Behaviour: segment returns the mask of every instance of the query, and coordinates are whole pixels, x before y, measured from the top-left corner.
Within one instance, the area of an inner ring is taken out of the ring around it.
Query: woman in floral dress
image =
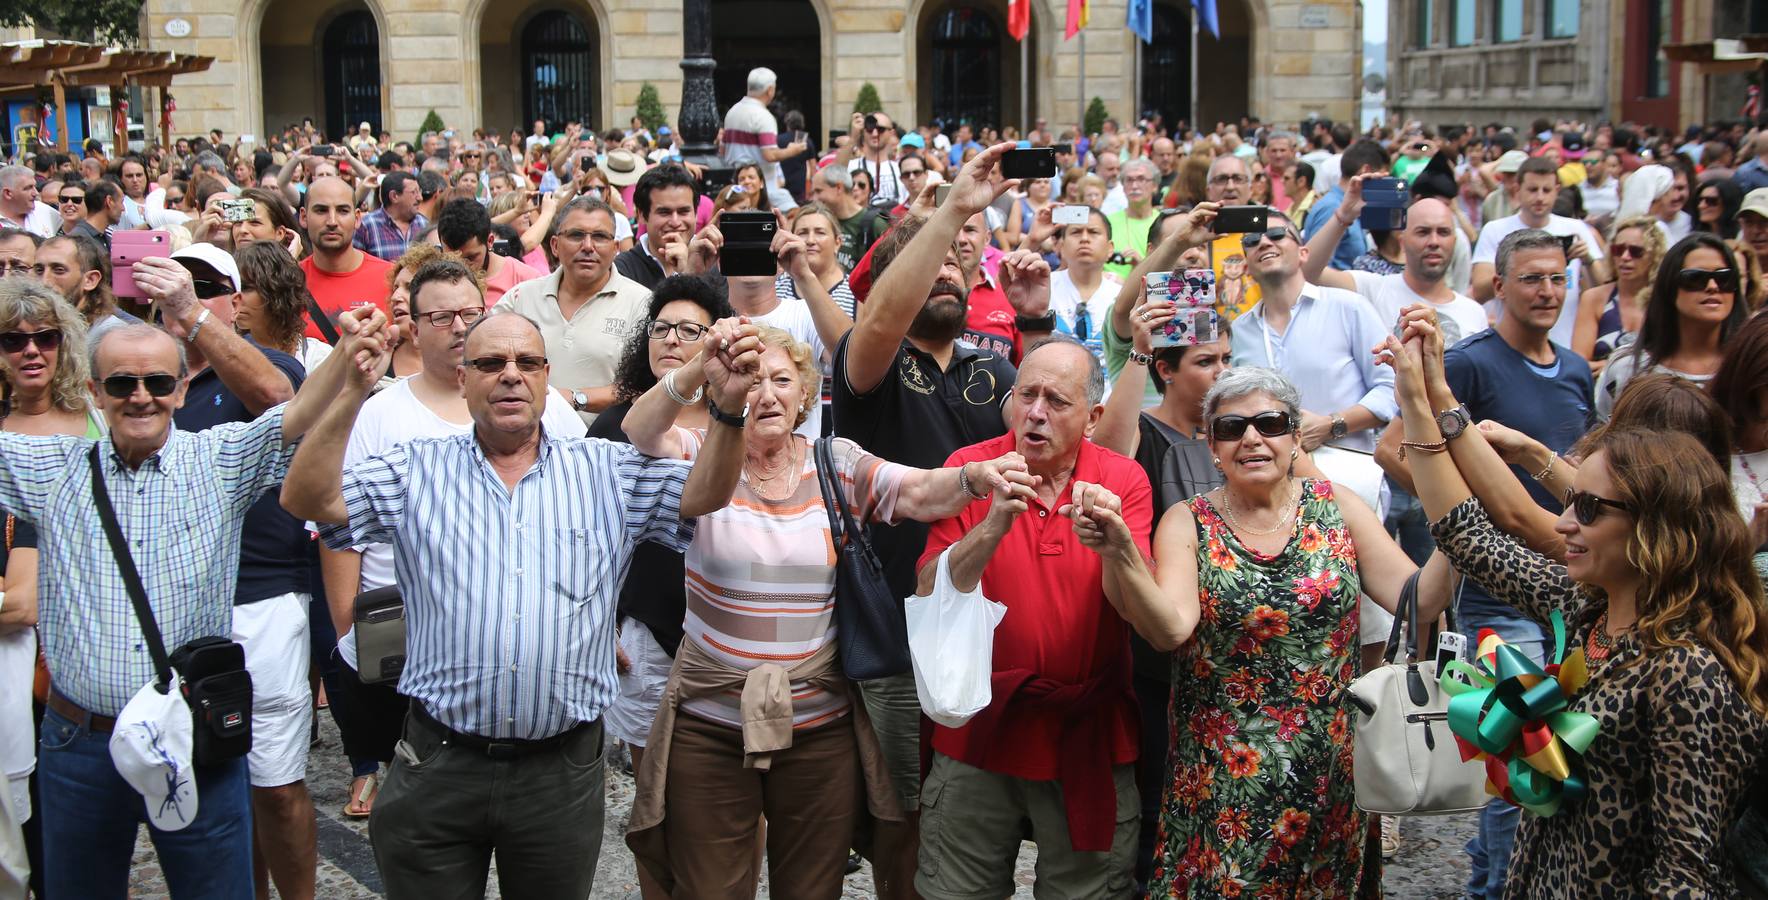
[[[1354,806],[1352,717],[1341,701],[1357,667],[1359,591],[1393,611],[1406,580],[1416,569],[1365,503],[1327,481],[1296,477],[1300,396],[1283,375],[1269,369],[1235,368],[1222,375],[1204,398],[1210,445],[1227,484],[1168,511],[1154,537],[1158,576],[1129,583],[1122,612],[1157,649],[1179,648],[1173,667],[1171,782],[1163,800],[1150,893],[1152,897],[1350,897],[1379,889],[1379,860],[1365,855],[1366,820]],[[1449,569],[1441,557],[1432,557],[1419,584],[1420,615],[1432,619],[1448,599]]]

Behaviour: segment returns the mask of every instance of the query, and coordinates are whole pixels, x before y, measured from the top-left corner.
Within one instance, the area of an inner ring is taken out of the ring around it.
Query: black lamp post
[[[703,165],[717,165],[715,141],[720,122],[715,95],[713,75],[716,65],[711,52],[711,0],[683,0],[684,32],[684,58],[679,65],[684,72],[683,93],[679,124],[680,153],[685,160]]]

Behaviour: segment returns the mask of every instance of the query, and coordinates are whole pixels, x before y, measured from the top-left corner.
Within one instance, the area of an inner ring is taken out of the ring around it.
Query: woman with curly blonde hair
[[[1464,429],[1450,444],[1451,452],[1413,455],[1413,475],[1441,552],[1503,602],[1562,634],[1566,650],[1582,649],[1591,679],[1569,699],[1569,710],[1594,716],[1600,733],[1583,754],[1582,791],[1568,791],[1554,815],[1524,817],[1510,862],[1507,897],[1626,896],[1741,896],[1724,838],[1744,813],[1768,743],[1768,628],[1762,584],[1752,568],[1753,542],[1736,505],[1728,472],[1690,434],[1612,427],[1591,438],[1556,528],[1567,544],[1564,564],[1555,563],[1500,531],[1460,475],[1464,459],[1487,450],[1479,428]],[[1389,336],[1381,350],[1393,364],[1408,445],[1441,448],[1445,440],[1432,413],[1458,404],[1442,375],[1441,336],[1416,306],[1401,320],[1404,342]]]
[[[1638,216],[1618,222],[1612,232],[1609,250],[1616,272],[1616,282],[1590,288],[1582,292],[1577,310],[1578,320],[1573,334],[1572,349],[1590,361],[1593,376],[1599,376],[1610,355],[1633,340],[1643,323],[1651,286],[1668,249],[1668,243],[1654,216]]]
[[[0,278],[0,374],[4,374],[4,401],[0,403],[0,430],[21,434],[102,437],[105,432],[104,422],[95,412],[88,392],[90,379],[86,322],[81,313],[46,285],[28,278]]]

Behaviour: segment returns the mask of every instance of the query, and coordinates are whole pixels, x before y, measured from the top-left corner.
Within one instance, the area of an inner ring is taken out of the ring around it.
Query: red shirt
[[[335,324],[338,314],[366,302],[371,302],[390,315],[388,273],[395,264],[362,252],[360,265],[352,272],[345,274],[330,273],[319,269],[313,256],[299,262],[308,288],[320,307]],[[306,336],[325,341],[325,336],[312,321],[310,310],[303,315],[307,319]]]
[[[1009,608],[994,634],[992,670],[1026,669],[1045,679],[1079,685],[1121,662],[1122,684],[1104,715],[1110,735],[1111,765],[1127,764],[1137,759],[1138,718],[1127,661],[1129,627],[1110,604],[1102,590],[1102,561],[1097,554],[1079,543],[1068,520],[1056,512],[1069,501],[1073,480],[1099,483],[1122,499],[1123,515],[1143,553],[1148,556],[1153,502],[1148,477],[1135,461],[1084,440],[1079,451],[1070,484],[1051,508],[1036,503],[1016,520],[984,570],[980,584],[985,595]],[[1064,730],[1060,719],[1017,711],[1009,705],[1003,712],[993,742],[984,747],[971,740],[971,725],[956,729],[934,726],[933,747],[947,756],[988,771],[1031,780],[1058,779]],[[991,500],[968,504],[960,515],[933,524],[919,567],[930,563],[985,519]],[[1016,447],[1012,432],[962,449],[952,454],[946,466],[996,458]],[[997,695],[988,711],[1004,700]]]

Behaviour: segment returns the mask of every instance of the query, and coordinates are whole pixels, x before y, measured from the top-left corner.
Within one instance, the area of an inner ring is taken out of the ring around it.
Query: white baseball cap
[[[1746,195],[1739,209],[1739,214],[1750,213],[1768,220],[1768,188],[1757,188]]]
[[[236,262],[231,254],[216,245],[204,242],[194,242],[171,254],[170,258],[181,262],[194,261],[203,263],[215,272],[230,279],[235,291],[240,290],[241,276]]]
[[[198,812],[198,794],[193,756],[193,720],[191,710],[181,694],[181,678],[174,672],[170,688],[163,694],[153,682],[143,686],[125,706],[118,718],[108,747],[117,772],[144,798],[147,815],[153,826],[164,831],[178,831],[194,821]]]

